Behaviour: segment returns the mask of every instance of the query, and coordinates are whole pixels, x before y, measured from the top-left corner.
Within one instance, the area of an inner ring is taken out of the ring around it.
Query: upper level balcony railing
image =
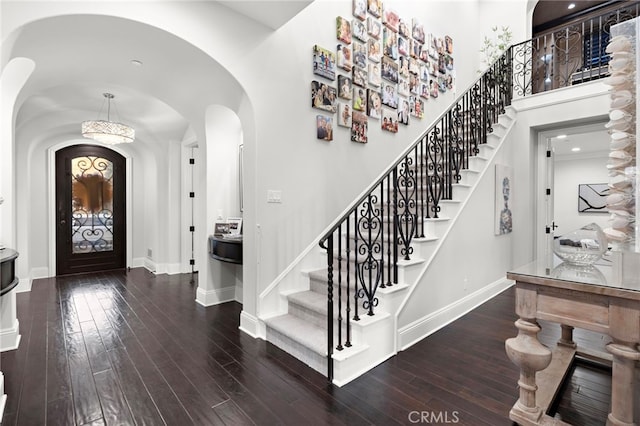
[[[593,13],[580,20],[576,20],[561,28],[554,29],[511,47],[514,79],[514,98],[521,97],[569,86],[609,76],[608,66],[609,56],[605,51],[610,37],[611,26],[638,16],[640,9],[640,1],[629,1],[619,2],[598,13]]]

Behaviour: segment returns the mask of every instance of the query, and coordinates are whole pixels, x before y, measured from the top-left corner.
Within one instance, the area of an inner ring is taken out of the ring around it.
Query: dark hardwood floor
[[[127,272],[102,273],[33,281],[32,292],[16,295],[22,340],[18,350],[2,353],[0,358],[8,399],[2,425],[223,425],[295,425],[306,424],[329,425],[459,424],[470,425],[511,425],[507,414],[517,397],[518,370],[505,356],[504,339],[516,335],[513,289],[509,289],[458,320],[340,389],[326,383],[326,378],[269,343],[248,336],[238,330],[241,305],[234,302],[206,308],[194,303],[196,288],[189,275],[155,276],[142,268]],[[578,399],[589,416],[606,415],[609,389],[595,375],[583,374],[583,379],[574,375],[571,386],[583,387],[582,380],[590,382]],[[543,325],[542,342],[553,345],[559,335],[558,327]],[[580,344],[603,345],[601,336],[575,333]],[[604,418],[585,417],[586,424],[604,424]],[[568,405],[579,401],[568,391]],[[597,401],[598,410],[589,409],[593,401]]]

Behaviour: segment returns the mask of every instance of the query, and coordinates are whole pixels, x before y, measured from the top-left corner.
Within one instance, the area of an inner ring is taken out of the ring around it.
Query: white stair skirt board
[[[0,329],[0,352],[18,349],[21,337],[19,333],[19,321],[17,318],[15,321],[15,326],[10,328],[4,329]]]
[[[211,306],[235,300],[235,286],[228,287],[217,289],[206,290],[199,286],[197,290],[196,297],[196,302],[204,306]]]
[[[375,315],[370,317],[360,310],[360,321],[351,321],[351,347],[339,351],[334,348],[338,345],[337,332],[337,302],[340,294],[344,305],[345,289],[338,290],[337,283],[338,271],[334,268],[334,315],[333,384],[341,386],[358,377],[382,362],[449,323],[512,285],[511,281],[501,279],[436,311],[400,330],[397,327],[397,315],[421,279],[473,193],[514,124],[514,119],[509,114],[501,116],[500,123],[494,124],[494,131],[487,140],[487,147],[481,146],[481,155],[470,159],[470,170],[461,170],[461,182],[455,185],[454,200],[443,200],[438,218],[425,219],[424,226],[425,237],[412,239],[413,254],[410,261],[398,260],[398,284],[376,292],[379,302]],[[287,285],[269,285],[280,295],[275,304],[266,307],[258,322],[246,321],[254,330],[254,335],[264,338],[292,355],[323,375],[327,375],[327,280],[326,259],[316,257],[316,268],[306,262],[303,268],[297,268],[297,278],[287,279]],[[345,270],[346,261],[343,257],[340,269]],[[301,256],[296,260],[302,263],[307,260]],[[297,264],[289,267],[288,271],[296,270]],[[342,238],[353,238],[345,232]],[[343,318],[343,343],[345,339]],[[278,283],[285,278],[278,276]]]
[[[398,342],[399,350],[404,350],[459,318],[513,285],[513,281],[503,278],[488,285],[479,290],[436,311],[404,327],[398,331]]]

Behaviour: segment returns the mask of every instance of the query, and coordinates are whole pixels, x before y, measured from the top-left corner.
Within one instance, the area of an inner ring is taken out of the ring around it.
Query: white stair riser
[[[320,354],[307,348],[294,340],[267,326],[267,331],[266,336],[268,341],[306,364],[323,375],[327,375],[327,357]]]

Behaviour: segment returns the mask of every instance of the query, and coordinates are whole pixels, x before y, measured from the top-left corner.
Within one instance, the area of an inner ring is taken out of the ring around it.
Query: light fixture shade
[[[100,120],[90,120],[82,122],[82,135],[87,138],[93,139],[108,144],[132,143],[135,138],[135,130],[127,125],[115,122]]]

